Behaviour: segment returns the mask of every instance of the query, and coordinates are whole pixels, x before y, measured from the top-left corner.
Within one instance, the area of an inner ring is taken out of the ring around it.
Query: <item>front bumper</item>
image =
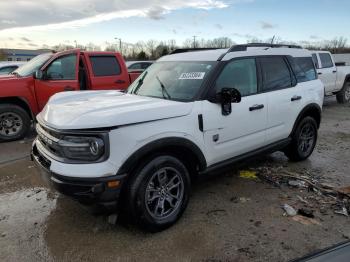
[[[123,184],[125,179],[125,175],[120,175],[104,177],[92,178],[69,177],[57,174],[50,170],[51,163],[50,159],[38,150],[36,143],[36,141],[34,141],[31,153],[31,159],[35,162],[37,167],[39,167],[41,176],[47,184],[57,190],[57,191],[74,199],[85,205],[93,206],[98,208],[101,207],[108,211],[116,211],[121,190]],[[113,182],[114,186],[111,186],[109,182]]]

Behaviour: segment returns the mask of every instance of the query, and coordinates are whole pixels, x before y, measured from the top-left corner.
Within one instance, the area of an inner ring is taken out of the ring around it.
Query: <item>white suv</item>
[[[174,54],[163,57],[145,71],[130,87],[126,93],[116,91],[74,92],[60,93],[52,97],[47,105],[37,118],[38,136],[33,145],[32,158],[42,167],[44,178],[49,180],[59,191],[76,199],[82,203],[102,206],[114,211],[119,210],[146,229],[153,231],[161,230],[175,223],[187,206],[191,181],[196,175],[203,175],[253,155],[281,150],[292,160],[304,160],[310,156],[316,144],[318,128],[320,124],[324,90],[323,84],[318,80],[310,52],[293,46],[251,44],[235,46],[228,50],[213,50]]]

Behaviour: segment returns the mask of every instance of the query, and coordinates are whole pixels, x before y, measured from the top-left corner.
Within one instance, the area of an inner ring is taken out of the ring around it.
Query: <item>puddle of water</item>
[[[44,232],[46,228],[46,221],[51,212],[56,206],[56,201],[57,197],[44,188],[37,187],[32,189],[27,189],[9,193],[0,194],[0,252],[2,261],[27,261],[50,260],[49,255],[44,240]]]

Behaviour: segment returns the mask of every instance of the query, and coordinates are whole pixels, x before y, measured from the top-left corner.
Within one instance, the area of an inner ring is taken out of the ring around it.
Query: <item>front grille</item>
[[[38,136],[38,139],[46,150],[47,150],[51,153],[59,157],[63,157],[63,154],[61,150],[62,150],[58,143],[60,139],[61,135],[57,132],[51,130],[39,124],[37,124],[36,128]]]

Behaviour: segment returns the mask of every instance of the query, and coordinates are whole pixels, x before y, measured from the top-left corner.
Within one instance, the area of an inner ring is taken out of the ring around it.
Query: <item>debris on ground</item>
[[[251,200],[250,198],[242,197],[240,197],[239,200],[241,203],[245,203]]]
[[[285,204],[282,207],[288,216],[296,216],[298,213],[298,217],[311,218],[315,217],[314,211],[315,207],[319,210],[319,214],[326,215],[328,214],[327,210],[332,210],[331,212],[348,217],[350,213],[350,186],[342,187],[338,188],[334,185],[322,181],[322,177],[317,176],[317,174],[312,174],[305,170],[299,173],[295,172],[290,172],[284,169],[284,167],[278,167],[264,166],[266,167],[261,167],[248,172],[249,173],[240,172],[240,177],[247,177],[252,178],[252,174],[253,174],[262,181],[279,188],[286,186],[298,189],[300,194],[296,195],[297,201],[291,204],[295,207]],[[307,193],[311,193],[309,196],[305,197],[298,195]],[[296,199],[288,196],[288,201]],[[310,224],[310,220],[306,223]]]
[[[300,180],[290,180],[289,182],[288,180],[288,185],[292,186],[293,187],[307,187],[307,186],[305,182]]]
[[[250,179],[257,179],[258,177],[256,176],[256,172],[248,170],[244,170],[240,171],[240,176],[241,178]]]
[[[299,210],[298,208],[298,214],[302,216],[310,218],[314,218],[313,210],[304,208],[300,208]]]
[[[298,200],[305,204],[309,204],[309,202],[302,197],[298,195],[296,196],[298,199]]]
[[[348,210],[344,207],[343,206],[341,210],[335,210],[334,213],[346,216],[347,218],[349,215]]]
[[[282,207],[288,216],[295,216],[297,213],[295,209],[291,206],[287,204],[284,204]]]

